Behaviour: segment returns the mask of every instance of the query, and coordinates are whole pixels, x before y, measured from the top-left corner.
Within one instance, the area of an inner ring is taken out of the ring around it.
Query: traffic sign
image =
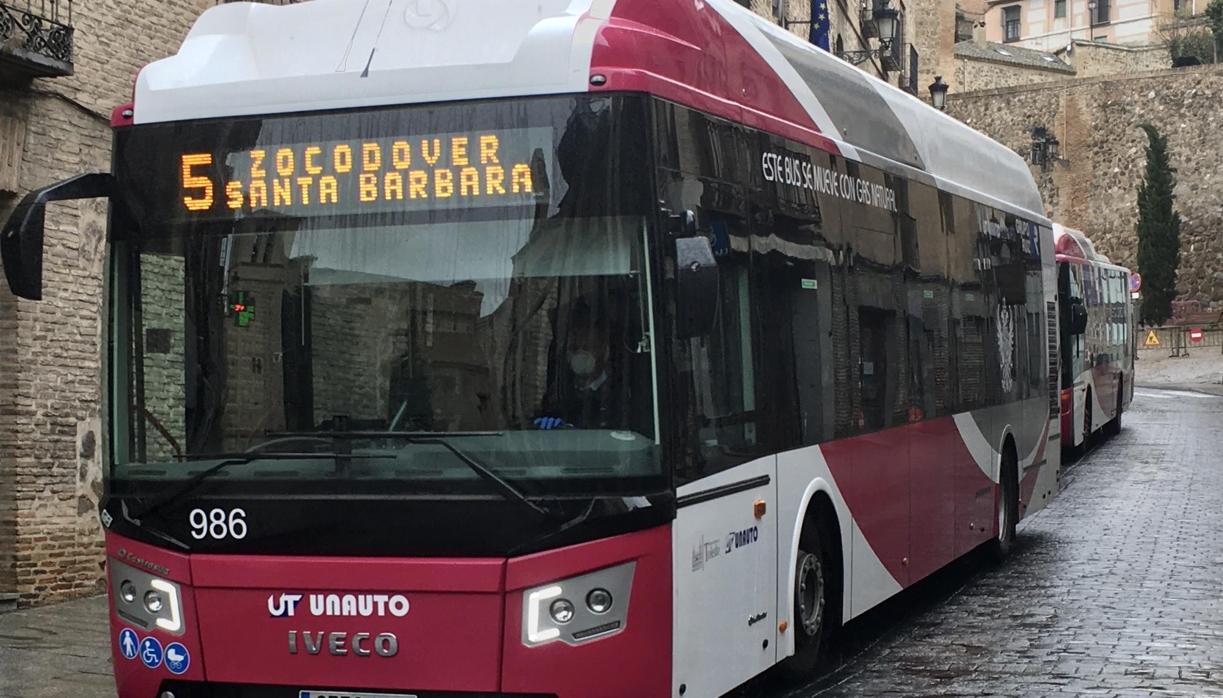
[[[1155,347],[1160,346],[1160,342],[1158,338],[1154,329],[1149,329],[1145,344],[1146,347]]]
[[[172,674],[179,675],[183,674],[188,670],[190,663],[190,654],[184,645],[176,642],[167,646],[165,652],[165,666]]]
[[[120,633],[118,637],[118,646],[123,657],[128,660],[136,659],[139,643],[138,635],[130,628],[124,628]]]
[[[163,660],[163,649],[161,644],[155,637],[146,637],[140,645],[140,658],[145,667],[149,669],[155,669],[159,667]]]
[[[1189,329],[1189,337],[1192,344],[1201,344],[1204,336],[1203,331],[1200,327],[1195,327]]]

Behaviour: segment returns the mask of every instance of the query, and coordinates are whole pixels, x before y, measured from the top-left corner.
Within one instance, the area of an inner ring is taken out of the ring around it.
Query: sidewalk
[[[106,698],[115,695],[108,637],[106,597],[101,596],[41,608],[27,609],[0,614],[0,698]]]
[[[1165,349],[1140,350],[1135,365],[1135,385],[1153,388],[1203,390],[1216,393],[1223,392],[1223,355],[1218,347],[1205,347],[1200,349],[1190,348],[1190,356],[1171,358]]]

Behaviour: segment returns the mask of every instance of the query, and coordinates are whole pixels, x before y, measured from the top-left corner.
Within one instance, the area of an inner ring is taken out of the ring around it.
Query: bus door
[[[712,238],[719,279],[713,328],[700,336],[677,339],[672,348],[674,358],[672,442],[678,444],[674,457],[678,512],[673,529],[675,606],[673,695],[718,696],[773,665],[776,659],[777,618],[776,456],[762,446],[758,370],[762,357],[753,336],[751,256],[742,189],[711,180],[663,172],[661,182],[670,210],[695,211],[700,234]]]

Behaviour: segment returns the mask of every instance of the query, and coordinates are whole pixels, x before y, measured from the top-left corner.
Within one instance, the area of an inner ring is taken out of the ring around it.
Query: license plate
[[[299,698],[418,698],[416,694],[365,693],[341,692],[326,690],[301,690],[299,693]]]

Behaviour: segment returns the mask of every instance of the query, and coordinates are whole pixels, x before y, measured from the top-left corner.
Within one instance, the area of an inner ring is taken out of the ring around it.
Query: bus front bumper
[[[119,698],[218,698],[310,698],[536,696],[585,698],[670,695],[672,643],[670,525],[517,558],[329,558],[178,554],[108,533],[112,653]],[[151,614],[143,604],[151,590],[157,593],[159,613]]]

